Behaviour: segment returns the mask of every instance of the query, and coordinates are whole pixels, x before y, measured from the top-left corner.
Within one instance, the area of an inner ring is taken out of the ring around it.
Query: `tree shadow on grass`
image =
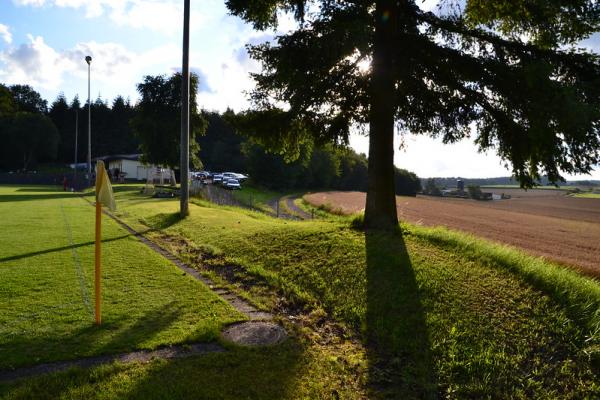
[[[126,397],[130,399],[160,399],[169,398],[192,399],[267,399],[302,398],[297,387],[303,374],[303,363],[304,347],[293,337],[286,342],[273,347],[251,348],[234,347],[223,353],[214,353],[188,359],[168,360],[151,365],[144,377],[129,389]]]
[[[8,369],[24,367],[44,363],[126,352],[147,348],[149,343],[158,335],[169,329],[179,318],[179,308],[172,302],[155,307],[139,317],[135,317],[105,312],[101,326],[95,325],[93,316],[78,322],[79,328],[75,328],[67,332],[61,331],[49,330],[33,335],[10,335],[5,337],[0,344],[0,371]],[[190,340],[198,339],[191,334]],[[50,310],[50,312],[61,312],[61,310]],[[108,304],[103,308],[109,308]]]
[[[179,212],[175,212],[173,213],[162,213],[154,215],[148,218],[144,219],[144,224],[150,228],[154,230],[161,230],[166,229],[175,224],[183,220]]]
[[[28,258],[46,254],[56,252],[88,246],[94,245],[96,241],[90,241],[64,246],[46,249],[33,252],[16,255],[0,258],[0,263],[5,262]],[[107,239],[103,239],[101,243],[107,243],[124,239],[128,237],[132,236],[132,234],[123,235]]]
[[[117,398],[140,399],[200,398],[237,399],[272,399],[293,398],[294,384],[302,374],[304,346],[293,334],[285,343],[271,347],[253,348],[229,346],[226,352],[209,353],[177,359],[158,359],[145,364],[115,364],[108,360],[104,366],[80,367],[12,382],[0,382],[0,397],[48,399],[63,398],[106,398],[106,392]],[[178,317],[178,309],[171,302],[148,312],[131,324],[123,327],[122,321],[107,319],[102,326],[89,325],[66,336],[50,339],[41,337],[34,340],[22,338],[20,343],[9,343],[6,347],[17,353],[25,349],[33,356],[44,354],[47,362],[72,358],[76,355],[83,356],[78,351],[87,351],[89,355],[116,354],[143,348],[145,343],[174,324]],[[207,342],[215,339],[191,330],[187,342]],[[48,349],[61,350],[48,355]]]
[[[421,301],[414,271],[400,229],[394,232],[384,232],[369,231],[365,232],[367,271],[367,300],[366,331],[369,361],[369,383],[374,391],[386,398],[419,399],[436,398],[436,385],[431,354],[429,336],[426,325],[425,314]]]
[[[231,348],[226,351],[196,355],[184,358],[163,360],[157,359],[145,364],[114,364],[88,369],[79,368],[64,372],[39,377],[7,385],[0,384],[0,396],[5,395],[10,398],[54,399],[59,398],[115,398],[148,400],[153,399],[258,399],[312,398],[309,396],[297,396],[297,386],[304,372],[303,367],[304,346],[291,337],[287,342],[273,347],[259,348]]]
[[[69,192],[61,192],[55,191],[52,193],[49,191],[44,193],[28,194],[16,194],[0,195],[0,203],[11,202],[34,201],[48,200],[68,198],[76,198],[77,195]]]

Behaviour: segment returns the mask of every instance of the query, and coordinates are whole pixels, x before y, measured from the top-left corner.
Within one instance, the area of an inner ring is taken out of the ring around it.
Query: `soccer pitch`
[[[59,360],[63,360],[142,349],[150,349],[169,344],[215,340],[225,324],[245,318],[201,283],[186,275],[174,265],[147,247],[109,218],[103,218],[102,234],[103,296],[103,322],[101,326],[94,325],[94,208],[78,195],[42,186],[0,186],[0,317],[0,370]]]

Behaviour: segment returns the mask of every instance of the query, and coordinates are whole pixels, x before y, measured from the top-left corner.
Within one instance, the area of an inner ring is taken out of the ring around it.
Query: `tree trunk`
[[[393,157],[394,153],[394,111],[395,107],[394,60],[394,40],[398,27],[398,4],[396,0],[384,0],[376,2],[374,47],[372,65],[371,89],[369,149],[368,170],[368,185],[365,215],[365,227],[369,229],[379,229],[386,230],[395,229],[398,225],[395,194]]]

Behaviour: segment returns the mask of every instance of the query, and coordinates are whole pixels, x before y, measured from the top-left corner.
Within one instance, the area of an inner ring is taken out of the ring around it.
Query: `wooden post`
[[[96,200],[96,206],[95,204],[96,211],[95,234],[95,316],[96,324],[99,325],[101,324],[101,224],[102,206],[98,200]]]

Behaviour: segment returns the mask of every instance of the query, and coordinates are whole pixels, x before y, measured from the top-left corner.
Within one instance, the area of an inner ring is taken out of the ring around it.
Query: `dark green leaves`
[[[413,0],[398,2],[398,27],[394,35],[394,46],[386,50],[393,66],[393,93],[385,94],[394,104],[395,123],[401,131],[439,136],[447,143],[473,136],[482,150],[493,148],[512,167],[514,175],[526,186],[533,184],[542,174],[554,181],[561,179],[561,174],[587,173],[600,162],[600,64],[598,56],[568,47],[598,30],[600,22],[599,2],[592,0],[468,0],[463,11],[443,16],[423,12]],[[311,12],[296,31],[277,37],[276,43],[255,46],[250,49],[251,56],[263,64],[263,72],[253,75],[257,85],[251,96],[256,109],[268,113],[280,108],[288,121],[301,121],[303,135],[309,134],[321,141],[346,142],[351,127],[367,125],[373,98],[371,88],[375,71],[367,66],[373,55],[375,16],[377,1],[327,1],[302,2],[284,1],[243,1],[231,0],[226,3],[232,12],[261,29],[275,26],[278,12],[311,8]],[[248,129],[258,136],[271,138],[266,143],[278,149],[293,148],[297,135],[286,131],[285,123],[277,129],[267,129],[257,116],[252,121],[257,124],[255,129]]]
[[[146,76],[143,82],[137,85],[141,99],[138,104],[135,116],[130,122],[135,134],[139,139],[144,161],[155,164],[173,167],[179,165],[180,153],[181,105],[181,74],[177,73],[168,78],[162,75],[156,76]],[[190,156],[191,164],[195,167],[200,167],[201,163],[197,156],[199,148],[194,136],[203,134],[206,128],[206,122],[200,115],[195,101],[191,101],[190,120]],[[195,100],[198,87],[198,78],[192,74],[190,85],[190,98]]]
[[[532,42],[544,47],[553,47],[561,43],[574,43],[585,38],[600,29],[600,3],[595,0],[468,0],[466,4],[466,17],[470,24],[476,26],[482,24],[500,31],[505,34],[516,38],[520,35],[530,37]]]

